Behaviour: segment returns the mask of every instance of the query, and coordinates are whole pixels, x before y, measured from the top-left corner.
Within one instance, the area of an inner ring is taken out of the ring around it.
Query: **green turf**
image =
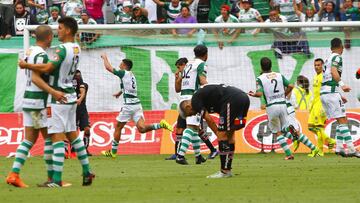
[[[22,172],[23,179],[32,188],[20,189],[0,183],[0,192],[1,202],[52,202],[86,202],[90,203],[97,202],[194,202],[198,203],[207,202],[334,202],[360,202],[360,194],[357,176],[359,172],[359,160],[352,158],[345,159],[331,155],[321,158],[309,158],[305,155],[296,155],[295,161],[285,161],[282,154],[261,155],[251,154],[236,154],[233,164],[234,177],[229,179],[213,180],[206,179],[205,176],[217,171],[219,164],[219,159],[209,161],[202,165],[194,165],[194,158],[188,154],[188,159],[191,165],[187,166],[178,165],[171,161],[164,161],[165,156],[158,155],[130,156],[118,156],[115,160],[103,157],[91,157],[92,167],[97,176],[94,183],[91,187],[81,187],[81,171],[77,160],[66,160],[64,179],[74,184],[71,188],[54,189],[38,188],[34,185],[45,180],[45,170],[42,159],[38,157],[29,159]],[[0,170],[4,181],[13,159],[0,158]]]

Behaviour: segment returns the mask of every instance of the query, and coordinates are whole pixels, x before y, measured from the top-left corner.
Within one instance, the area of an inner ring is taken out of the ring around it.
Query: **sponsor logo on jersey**
[[[73,51],[75,55],[79,54],[79,48],[78,47],[74,47],[73,50]]]

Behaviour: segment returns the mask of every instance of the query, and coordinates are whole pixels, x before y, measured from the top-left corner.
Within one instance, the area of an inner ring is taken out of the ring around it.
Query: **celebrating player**
[[[321,58],[317,58],[314,62],[314,66],[316,74],[313,81],[313,101],[310,107],[310,113],[308,121],[308,129],[313,132],[317,135],[317,146],[319,150],[319,154],[320,156],[324,156],[323,148],[324,142],[328,142],[329,151],[333,148],[335,144],[335,140],[330,138],[325,132],[324,127],[327,118],[320,99],[320,90],[322,82],[323,75],[322,71],[324,63],[324,62]]]
[[[194,49],[195,59],[188,62],[183,70],[181,79],[177,80],[177,86],[181,86],[181,100],[187,100],[191,99],[192,95],[200,88],[200,85],[204,85],[208,83],[206,77],[207,73],[205,61],[207,60],[208,54],[208,50],[206,46],[202,45],[197,45]],[[185,155],[190,143],[192,143],[194,151],[195,156],[196,164],[200,164],[206,161],[200,154],[200,136],[204,137],[205,132],[206,134],[206,129],[202,130],[203,134],[199,135],[200,128],[200,124],[202,121],[201,115],[197,114],[192,116],[186,117],[186,128],[183,133],[180,146],[176,160],[176,163],[186,165],[188,164],[184,156]],[[208,139],[204,139],[211,147],[214,153],[213,157],[217,156],[216,150]],[[216,124],[210,124],[210,127],[213,127],[212,131],[216,131]],[[214,123],[211,119],[207,122]]]
[[[335,153],[344,156],[355,157],[360,158],[360,153],[355,149],[350,132],[348,125],[348,121],[344,105],[346,98],[342,97],[339,91],[339,86],[345,92],[350,92],[351,88],[345,84],[341,79],[342,69],[343,63],[341,54],[343,53],[343,45],[341,39],[337,38],[331,39],[331,50],[332,52],[328,58],[327,58],[323,67],[323,77],[322,84],[320,92],[320,98],[324,109],[328,118],[335,118],[339,124],[336,128],[336,146]],[[343,145],[345,141],[348,151],[346,155]]]
[[[179,114],[183,117],[194,115],[200,113],[201,117],[205,118],[207,121],[211,119],[209,113],[219,113],[219,119],[218,130],[213,131],[218,136],[219,146],[219,150],[221,165],[221,170],[214,174],[207,176],[207,178],[225,178],[232,177],[231,168],[232,170],[232,163],[235,147],[235,143],[234,132],[241,129],[245,126],[247,113],[249,108],[250,102],[249,98],[246,93],[239,89],[231,86],[221,85],[207,85],[198,90],[192,97],[191,100],[185,100],[180,103],[179,108]],[[210,125],[213,123],[208,123],[211,128],[212,129],[216,128],[216,123],[212,128]]]
[[[293,140],[299,139],[302,142],[307,145],[311,143],[305,135],[301,134],[300,136],[295,127],[289,124],[288,120],[289,118],[287,110],[286,101],[286,96],[292,91],[293,87],[285,77],[279,73],[274,72],[271,70],[272,64],[271,60],[266,57],[262,57],[261,62],[262,73],[257,79],[257,89],[255,93],[250,90],[249,95],[255,97],[259,97],[264,96],[266,105],[266,110],[268,117],[269,123],[269,127],[273,134],[277,135],[277,140],[284,151],[286,155],[285,160],[293,160],[294,158],[290,150],[285,138],[286,137]],[[312,150],[313,157],[317,154],[318,150],[316,148]],[[312,145],[308,147],[313,148]]]
[[[156,123],[151,125],[145,125],[145,122],[142,107],[139,99],[137,95],[137,85],[135,75],[131,71],[133,64],[130,59],[123,59],[119,66],[120,70],[113,68],[108,59],[107,55],[104,54],[100,57],[103,59],[106,70],[112,73],[120,78],[121,82],[121,91],[114,95],[118,98],[122,93],[124,100],[124,104],[120,111],[120,112],[116,119],[117,123],[114,134],[114,139],[112,142],[112,149],[100,152],[105,156],[115,158],[116,156],[121,135],[121,131],[125,125],[128,121],[133,120],[136,124],[137,129],[141,133],[145,133],[152,130],[156,130],[162,128],[173,131],[173,127],[164,120],[161,120],[160,123]]]
[[[57,100],[60,100],[64,99],[64,93],[55,90],[47,85],[49,74],[41,74],[38,72],[29,70],[25,70],[27,79],[23,103],[23,120],[25,128],[25,137],[17,149],[11,173],[7,176],[6,182],[17,187],[29,187],[21,179],[19,176],[20,171],[26,160],[29,152],[38,138],[40,131],[45,140],[44,153],[44,159],[47,166],[48,178],[51,181],[53,172],[52,157],[53,149],[51,139],[47,132],[47,121],[46,108],[48,92]],[[33,64],[38,64],[47,63],[48,59],[45,49],[50,47],[53,37],[53,33],[50,27],[46,25],[41,25],[35,29],[36,45],[31,47],[26,53],[26,62]]]
[[[45,64],[31,64],[24,61],[20,61],[19,66],[26,69],[35,70],[44,73],[51,73],[50,80],[54,82],[50,86],[65,93],[66,98],[60,102],[55,101],[53,97],[51,104],[51,109],[48,122],[48,132],[51,136],[53,144],[53,171],[52,181],[43,185],[45,187],[62,187],[62,176],[64,160],[64,155],[65,151],[64,146],[64,141],[65,135],[71,143],[77,153],[77,156],[82,166],[83,172],[83,186],[91,185],[95,175],[90,172],[89,162],[85,147],[81,139],[78,135],[76,129],[76,104],[77,96],[72,82],[80,59],[80,48],[78,44],[74,42],[76,31],[77,33],[78,27],[76,21],[70,17],[66,17],[59,19],[58,38],[62,43],[56,49],[56,55],[54,60],[52,60]]]

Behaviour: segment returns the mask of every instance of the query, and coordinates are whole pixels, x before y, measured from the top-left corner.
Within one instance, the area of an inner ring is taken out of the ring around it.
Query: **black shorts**
[[[179,114],[177,121],[177,123],[176,128],[180,128],[185,129],[186,127],[186,119],[183,119]]]
[[[236,94],[232,96],[229,100],[222,105],[220,111],[219,115],[219,119],[218,130],[221,131],[225,131],[238,130],[244,127],[245,125],[246,118],[250,104],[250,102],[249,98],[246,93],[241,92],[243,93],[240,94]]]
[[[83,131],[86,127],[90,127],[90,125],[88,113],[86,107],[85,109],[81,108],[77,108],[76,115],[76,121],[77,127],[81,130],[79,131]]]

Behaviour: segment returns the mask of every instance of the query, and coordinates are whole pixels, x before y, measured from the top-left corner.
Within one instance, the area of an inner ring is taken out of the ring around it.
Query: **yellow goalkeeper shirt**
[[[322,82],[323,74],[321,73],[319,74],[318,74],[314,77],[313,82],[313,104],[315,104],[317,102],[321,102],[320,97],[320,91]]]

